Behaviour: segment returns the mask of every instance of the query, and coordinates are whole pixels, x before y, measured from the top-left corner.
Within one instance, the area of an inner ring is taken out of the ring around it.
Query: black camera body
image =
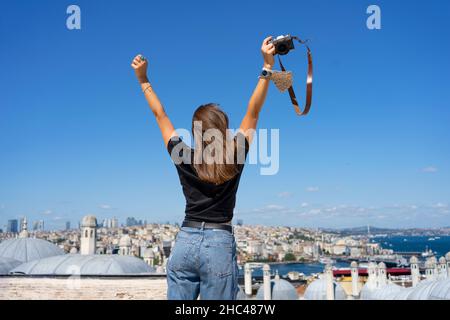
[[[293,39],[290,35],[284,35],[286,36],[281,35],[283,36],[279,36],[271,41],[271,42],[275,47],[275,54],[284,55],[288,54],[290,50],[291,50],[295,49]]]

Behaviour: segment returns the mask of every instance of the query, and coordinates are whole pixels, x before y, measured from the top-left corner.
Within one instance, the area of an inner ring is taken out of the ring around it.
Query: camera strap
[[[293,36],[291,38],[297,40],[300,44],[304,44],[307,48],[308,62],[308,68],[306,88],[306,98],[304,107],[303,112],[300,108],[292,85],[288,90],[289,95],[292,103],[294,107],[296,114],[300,116],[307,115],[310,110],[311,105],[312,101],[312,93],[313,75],[313,71],[312,56],[310,48],[306,45],[306,41],[303,41],[297,37]],[[285,72],[286,70],[283,64],[279,55],[278,56],[278,60],[282,71]]]

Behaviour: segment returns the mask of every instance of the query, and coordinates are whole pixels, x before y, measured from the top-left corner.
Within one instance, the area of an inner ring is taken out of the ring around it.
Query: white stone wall
[[[24,299],[29,300],[166,300],[167,287],[166,278],[80,278],[82,279],[72,278],[67,279],[61,278],[39,278],[17,277],[0,277],[0,300],[7,300],[9,299],[20,300]]]

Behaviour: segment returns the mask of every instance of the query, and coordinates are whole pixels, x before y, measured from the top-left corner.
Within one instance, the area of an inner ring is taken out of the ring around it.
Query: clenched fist
[[[148,62],[147,61],[143,56],[139,54],[133,60],[131,65],[135,72],[137,78],[140,83],[144,83],[148,82],[147,73]]]
[[[274,61],[275,48],[273,44],[271,43],[272,37],[270,36],[265,39],[264,40],[262,45],[261,50],[264,60],[264,67],[270,69],[272,68],[275,62]]]

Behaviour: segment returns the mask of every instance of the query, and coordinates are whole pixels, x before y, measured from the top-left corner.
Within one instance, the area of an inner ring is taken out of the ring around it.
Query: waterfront
[[[450,236],[433,237],[425,236],[394,236],[390,237],[374,237],[371,242],[378,243],[385,249],[391,249],[395,252],[423,252],[426,250],[431,250],[435,253],[437,258],[443,256],[450,251]],[[278,272],[281,276],[286,276],[288,272],[293,271],[302,273],[306,276],[310,276],[312,274],[323,272],[325,265],[317,262],[318,263],[276,263],[270,264],[272,273]],[[343,262],[337,262],[332,265],[337,268],[344,268],[349,267],[349,263]],[[262,269],[254,269],[253,276],[258,277],[262,276]],[[243,277],[243,269],[240,269],[239,275]]]
[[[271,271],[274,275],[277,271],[280,276],[286,276],[288,272],[294,271],[302,273],[306,276],[310,276],[311,274],[320,273],[324,272],[325,265],[320,263],[275,263],[271,264]],[[261,269],[258,268],[253,271],[253,277],[262,277],[263,274]],[[350,265],[347,263],[336,262],[338,263],[333,264],[335,267],[340,268],[348,267]],[[243,268],[239,270],[239,275],[243,277]]]
[[[429,236],[393,236],[391,237],[379,237],[372,239],[376,242],[380,244],[383,248],[395,250],[393,251],[398,252],[423,252],[428,249],[436,253],[437,258],[443,256],[450,251],[450,236],[433,237]],[[436,239],[434,240],[428,240],[430,239]]]

